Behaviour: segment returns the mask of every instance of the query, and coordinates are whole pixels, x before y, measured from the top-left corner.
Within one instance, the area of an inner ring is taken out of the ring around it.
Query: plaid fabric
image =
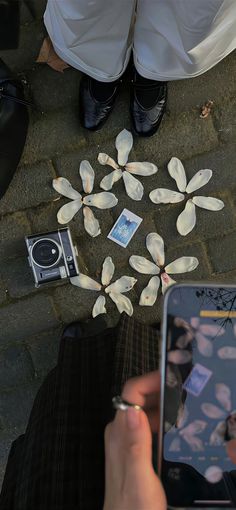
[[[158,365],[158,347],[159,333],[154,329],[137,323],[123,314],[117,327],[108,329],[104,320],[99,317],[90,322],[92,329],[85,328],[77,338],[62,338],[59,353],[57,367],[48,374],[36,397],[25,434],[12,444],[0,499],[0,510],[101,510],[104,498],[104,429],[107,423],[113,419],[114,413],[111,404],[111,397],[121,392],[124,382],[131,377],[143,374],[156,369]]]

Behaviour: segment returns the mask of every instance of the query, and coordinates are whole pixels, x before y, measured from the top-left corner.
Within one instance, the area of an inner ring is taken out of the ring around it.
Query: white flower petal
[[[164,294],[169,287],[173,285],[173,284],[177,282],[171,278],[167,273],[163,272],[161,275],[162,287],[162,294]]]
[[[75,200],[81,198],[81,194],[74,189],[71,184],[67,179],[62,177],[57,177],[59,178],[53,179],[53,188],[59,193],[64,196],[73,200]]]
[[[116,305],[119,312],[120,313],[121,313],[125,312],[127,315],[132,316],[133,312],[133,307],[131,302],[129,298],[126,296],[122,294],[116,293],[118,294],[114,293],[111,292],[109,295],[110,297]]]
[[[159,287],[160,285],[160,280],[158,276],[153,276],[150,280],[148,284],[143,290],[140,297],[139,304],[141,306],[153,306],[156,301]]]
[[[165,204],[170,203],[176,203],[180,202],[184,200],[184,195],[178,192],[163,188],[158,188],[150,192],[149,196],[151,201],[156,204],[161,204],[161,203]]]
[[[111,189],[112,189],[114,183],[120,180],[122,176],[122,170],[118,169],[117,169],[107,175],[101,180],[100,185],[101,188],[107,191]]]
[[[204,169],[197,172],[189,182],[186,188],[186,192],[189,193],[191,193],[202,187],[206,184],[208,183],[212,176],[212,170],[208,169]]]
[[[157,166],[151,163],[147,162],[130,162],[125,165],[125,168],[129,173],[137,175],[145,176],[149,176],[155,174],[158,170]]]
[[[92,314],[93,318],[101,314],[105,314],[107,313],[105,305],[106,303],[105,297],[103,296],[99,296],[96,301],[93,307]]]
[[[192,231],[196,223],[196,215],[195,206],[192,201],[193,200],[188,200],[186,204],[185,208],[182,212],[178,217],[176,225],[178,231],[182,236],[186,236],[188,233]]]
[[[127,195],[134,200],[139,201],[142,199],[144,191],[143,185],[141,184],[139,180],[134,177],[129,173],[125,171],[123,171],[123,178],[126,191]]]
[[[81,273],[80,274],[74,277],[70,278],[70,282],[74,285],[84,289],[98,291],[102,290],[101,289],[101,285],[97,282],[91,278]]]
[[[132,255],[129,260],[129,263],[133,269],[134,269],[138,272],[144,274],[151,274],[155,275],[159,274],[160,270],[158,266],[144,257],[135,255]]]
[[[109,256],[107,257],[106,257],[103,263],[102,273],[101,277],[102,285],[106,285],[105,286],[109,285],[110,282],[113,276],[115,269],[115,267],[111,257]]]
[[[132,148],[133,144],[133,137],[131,133],[125,129],[120,132],[116,138],[115,145],[118,152],[118,164],[122,166],[123,166],[127,163],[129,154]]]
[[[83,188],[85,193],[91,193],[93,189],[95,174],[93,169],[89,162],[90,161],[84,160],[80,163],[80,167],[79,171],[82,181]]]
[[[192,200],[195,205],[201,208],[203,208],[209,210],[216,211],[220,210],[224,207],[224,203],[223,201],[212,197],[200,196],[194,196]]]
[[[65,224],[69,223],[82,206],[82,202],[81,199],[76,199],[66,204],[60,208],[57,214],[57,219],[60,224]]]
[[[184,192],[186,191],[186,183],[187,185],[186,175],[183,164],[182,163],[178,158],[174,157],[173,156],[168,164],[168,171],[170,175],[176,182],[179,191]]]
[[[85,205],[92,206],[96,207],[100,209],[108,209],[116,206],[118,202],[118,200],[115,196],[114,194],[107,192],[102,192],[84,197],[83,202]]]
[[[119,167],[117,163],[108,155],[104,153],[99,153],[98,158],[98,162],[102,165],[108,165],[115,169],[115,170],[120,168]]]
[[[137,281],[138,280],[133,277],[127,276],[123,276],[117,280],[106,288],[105,291],[106,293],[110,293],[111,292],[116,294],[119,293],[125,293],[129,291],[133,288]]]
[[[146,240],[146,246],[154,261],[158,266],[163,266],[165,261],[164,244],[164,242],[162,238],[159,234],[155,233],[151,233],[147,235]]]
[[[168,274],[173,274],[184,273],[192,271],[199,265],[199,260],[195,257],[190,257],[184,256],[175,260],[169,264],[165,267],[165,272]]]
[[[92,211],[89,207],[85,207],[83,208],[84,222],[84,227],[87,233],[92,237],[96,237],[101,234],[101,230],[100,227],[99,222],[95,217]]]

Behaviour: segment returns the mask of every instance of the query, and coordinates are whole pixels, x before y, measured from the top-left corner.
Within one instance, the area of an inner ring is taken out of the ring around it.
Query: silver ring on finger
[[[130,407],[132,407],[137,410],[142,410],[142,406],[141,406],[137,404],[131,403],[123,399],[122,398],[120,395],[113,397],[112,400],[113,408],[117,410],[128,411],[126,410]]]

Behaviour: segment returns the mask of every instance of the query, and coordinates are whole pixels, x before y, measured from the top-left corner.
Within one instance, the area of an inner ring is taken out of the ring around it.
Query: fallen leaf
[[[55,70],[55,71],[62,72],[67,68],[71,67],[61,59],[56,53],[54,49],[51,41],[49,37],[46,37],[44,40],[42,45],[37,59],[36,60],[37,63],[44,63],[48,64],[51,68]]]
[[[201,111],[200,118],[207,118],[211,112],[212,107],[214,103],[213,102],[212,100],[208,100],[201,108]]]

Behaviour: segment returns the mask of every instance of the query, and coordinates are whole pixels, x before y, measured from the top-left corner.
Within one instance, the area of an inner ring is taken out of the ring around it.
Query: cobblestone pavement
[[[122,92],[114,112],[104,129],[97,133],[87,133],[79,127],[77,98],[80,74],[71,68],[62,74],[54,72],[50,67],[34,64],[44,36],[42,17],[45,1],[36,0],[37,20],[33,20],[25,6],[22,11],[21,43],[18,50],[2,52],[1,56],[15,71],[24,73],[30,85],[30,93],[37,108],[32,110],[28,138],[21,162],[10,188],[0,204],[0,474],[2,478],[11,441],[24,431],[35,394],[45,375],[56,363],[60,334],[64,324],[74,320],[88,318],[96,296],[93,292],[78,289],[67,283],[36,290],[28,267],[24,239],[24,235],[57,228],[56,214],[59,205],[51,185],[52,179],[60,174],[68,178],[79,191],[78,167],[81,159],[89,159],[96,172],[96,189],[105,171],[96,161],[99,150],[116,157],[114,139],[121,129],[130,127],[128,108],[128,84],[124,83]],[[204,75],[194,79],[169,83],[168,111],[158,133],[150,139],[135,139],[132,160],[145,160],[156,163],[159,168],[159,173],[144,180],[145,196],[141,202],[134,202],[125,195],[122,181],[116,184],[115,193],[119,199],[118,207],[109,211],[96,211],[97,216],[101,223],[103,236],[93,240],[83,231],[81,213],[70,223],[73,236],[80,252],[80,269],[93,277],[98,276],[104,258],[110,253],[116,265],[116,276],[133,273],[128,264],[130,254],[145,254],[145,235],[156,230],[164,237],[168,262],[181,255],[195,255],[200,259],[199,267],[184,279],[236,282],[236,157],[235,148],[236,126],[236,60],[234,52],[217,66]],[[148,192],[157,187],[173,187],[174,182],[167,173],[167,163],[173,154],[183,160],[189,178],[200,168],[211,168],[215,173],[203,192],[224,199],[225,209],[214,214],[198,208],[196,229],[185,238],[178,236],[175,227],[176,218],[181,209],[181,204],[156,206],[149,201]],[[106,235],[124,206],[142,216],[144,220],[126,251],[106,239]],[[153,308],[138,308],[138,295],[149,279],[144,275],[139,277],[136,288],[130,293],[135,306],[135,316],[146,322],[156,322],[161,313],[161,297]],[[199,119],[199,107],[209,99],[214,101],[213,113],[205,120]],[[111,323],[116,323],[118,315],[113,304],[109,302],[108,309]]]

